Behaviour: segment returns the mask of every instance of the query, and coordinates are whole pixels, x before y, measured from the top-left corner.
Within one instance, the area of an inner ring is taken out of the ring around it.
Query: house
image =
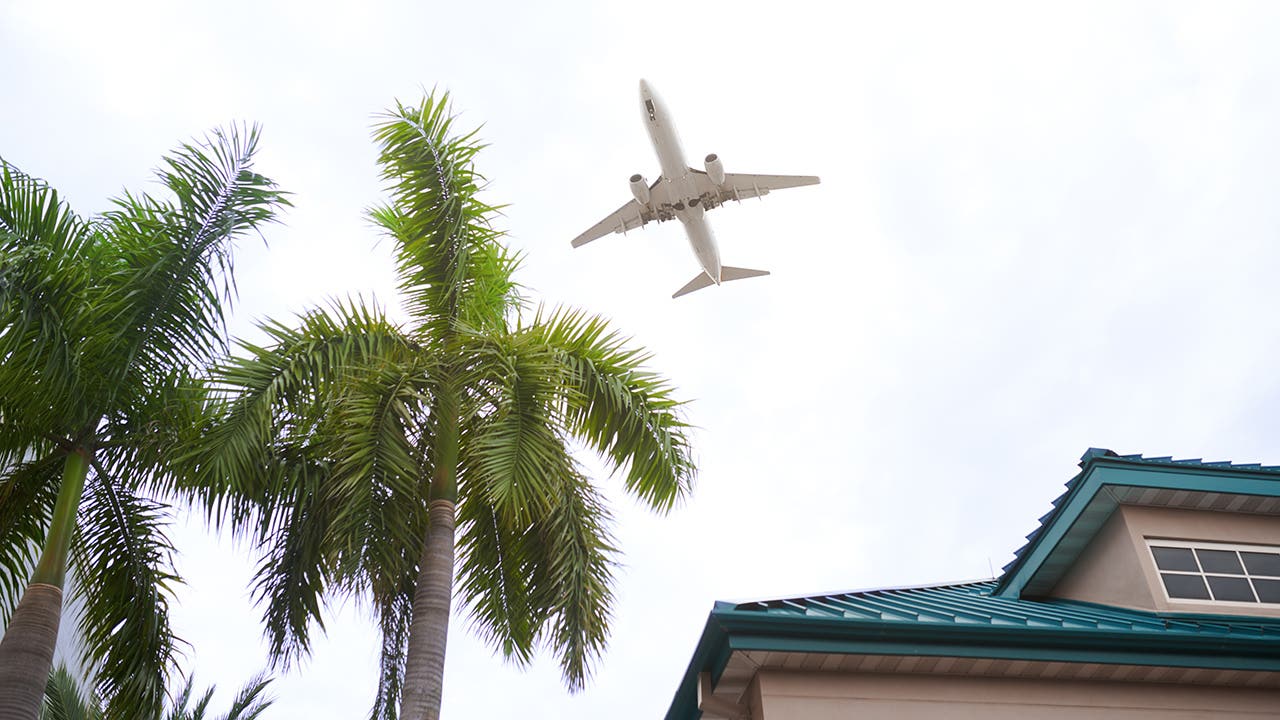
[[[1091,449],[1081,459],[1080,470],[1000,576],[990,581],[833,594],[715,605],[666,716],[670,720],[701,718],[787,720],[840,718],[914,720],[940,718],[1161,719],[1280,717],[1280,467],[1150,458]]]

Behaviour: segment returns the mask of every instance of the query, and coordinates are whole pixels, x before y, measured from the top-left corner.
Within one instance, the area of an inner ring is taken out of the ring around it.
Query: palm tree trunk
[[[58,633],[62,603],[62,589],[43,583],[31,583],[27,587],[7,627],[0,645],[0,720],[36,720],[51,666]]]
[[[440,716],[444,665],[452,595],[455,546],[455,504],[447,500],[433,500],[429,508],[429,526],[420,564],[413,605],[413,613],[407,654],[399,720],[437,720]]]
[[[437,423],[434,429],[435,467],[429,488],[428,525],[414,593],[413,612],[407,651],[399,720],[439,720],[442,699],[444,663],[453,588],[454,574],[459,428],[458,396],[455,388],[443,382],[431,412]]]
[[[62,606],[62,591],[71,539],[74,533],[76,514],[92,457],[90,451],[78,449],[68,455],[52,521],[40,559],[29,583],[0,640],[0,720],[36,720],[50,672],[57,638]]]

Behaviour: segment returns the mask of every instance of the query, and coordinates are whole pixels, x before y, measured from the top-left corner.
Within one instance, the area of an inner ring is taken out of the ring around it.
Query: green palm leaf
[[[45,691],[44,702],[40,711],[39,720],[102,720],[101,698],[92,692],[85,696],[77,680],[63,664],[59,664],[50,674]]]
[[[290,495],[279,494],[273,499],[279,508],[264,515],[255,540],[264,554],[253,580],[255,600],[265,605],[264,624],[271,654],[275,662],[286,668],[309,652],[312,623],[322,626],[321,599],[329,583],[328,563],[325,558],[326,541],[332,521],[333,506],[320,492],[327,470],[301,459],[286,456],[274,475],[276,493],[292,490]]]
[[[115,333],[100,335],[106,345],[99,356],[109,359],[128,358],[128,362],[103,369],[103,376],[128,388],[146,389],[147,380],[177,365],[202,365],[225,347],[222,333],[224,308],[231,300],[233,288],[231,254],[235,240],[271,220],[275,207],[288,203],[270,181],[250,169],[259,134],[258,128],[217,131],[203,146],[183,145],[166,160],[166,167],[158,172],[159,179],[175,196],[171,203],[125,195],[103,219],[105,230],[118,243],[125,260],[103,282],[106,290],[97,302]]]
[[[628,345],[628,340],[609,328],[605,319],[575,311],[557,311],[544,318],[541,312],[523,332],[533,337],[536,344],[556,353],[572,392],[567,393],[564,422],[572,431],[624,473],[626,488],[657,510],[667,510],[690,492],[694,469],[686,432],[689,428],[680,415],[682,403],[673,398],[674,388],[662,377],[645,368],[649,354]]]
[[[405,580],[400,587],[383,589],[375,592],[377,617],[382,639],[379,668],[379,681],[376,695],[370,716],[371,720],[397,720],[397,710],[403,687],[407,647],[409,642],[412,611],[413,584]],[[396,576],[403,578],[411,576],[402,573]]]
[[[563,676],[572,691],[583,687],[593,664],[606,646],[613,596],[612,587],[615,550],[609,529],[611,518],[598,492],[583,474],[575,472],[563,477],[550,512],[535,525],[528,538],[534,565],[534,604],[546,618],[545,642],[559,658]]]
[[[63,467],[60,456],[51,453],[34,461],[14,463],[0,471],[0,620],[7,624],[33,570],[40,545],[44,540],[52,514],[56,493],[55,488]]]
[[[374,138],[381,148],[379,162],[393,200],[371,212],[371,216],[396,242],[401,291],[412,314],[420,320],[428,338],[440,338],[453,331],[458,321],[480,328],[491,327],[516,300],[510,275],[517,262],[498,241],[502,234],[490,225],[495,209],[477,198],[486,180],[474,170],[473,158],[484,146],[476,141],[476,131],[455,137],[447,94],[430,94],[417,107],[398,104],[375,128]]]
[[[164,697],[165,678],[174,660],[175,643],[169,621],[170,584],[178,579],[172,569],[172,548],[162,532],[167,512],[165,506],[137,495],[117,480],[95,472],[87,485],[82,505],[78,535],[72,547],[72,560],[78,579],[77,594],[83,608],[80,631],[85,642],[85,664],[97,669],[100,690],[106,698],[105,715],[108,719],[136,717],[139,708],[159,707]]]
[[[194,688],[194,677],[188,677],[176,696],[172,707],[165,716],[165,720],[255,720],[272,704],[272,700],[265,694],[271,680],[260,674],[247,682],[237,694],[227,712],[214,718],[209,715],[214,691],[213,687],[208,688],[205,693],[196,698]]]
[[[8,416],[41,428],[74,426],[67,417],[74,409],[69,397],[80,380],[79,353],[84,334],[84,298],[97,265],[91,225],[77,217],[52,188],[0,160],[0,277],[0,387],[13,388],[3,396]]]

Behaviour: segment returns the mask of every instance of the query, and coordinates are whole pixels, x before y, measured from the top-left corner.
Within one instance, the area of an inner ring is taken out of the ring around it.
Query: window
[[[1158,540],[1147,541],[1168,598],[1174,600],[1195,600],[1240,603],[1280,603],[1280,547],[1237,545]]]
[[[645,105],[650,121],[656,121],[656,112],[654,104],[652,100],[646,98]]]

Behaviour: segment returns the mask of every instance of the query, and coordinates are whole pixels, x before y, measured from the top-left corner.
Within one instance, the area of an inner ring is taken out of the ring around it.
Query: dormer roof
[[[1080,459],[1080,472],[1067,482],[1065,492],[1054,501],[1052,510],[1040,518],[1038,527],[1027,536],[1027,543],[1015,552],[1015,559],[1005,566],[993,594],[1000,597],[1042,597],[1054,586],[1120,504],[1211,510],[1243,513],[1280,514],[1280,466],[1207,462],[1197,459],[1175,460],[1170,457],[1146,458],[1139,454],[1122,456],[1108,449],[1089,448]]]

